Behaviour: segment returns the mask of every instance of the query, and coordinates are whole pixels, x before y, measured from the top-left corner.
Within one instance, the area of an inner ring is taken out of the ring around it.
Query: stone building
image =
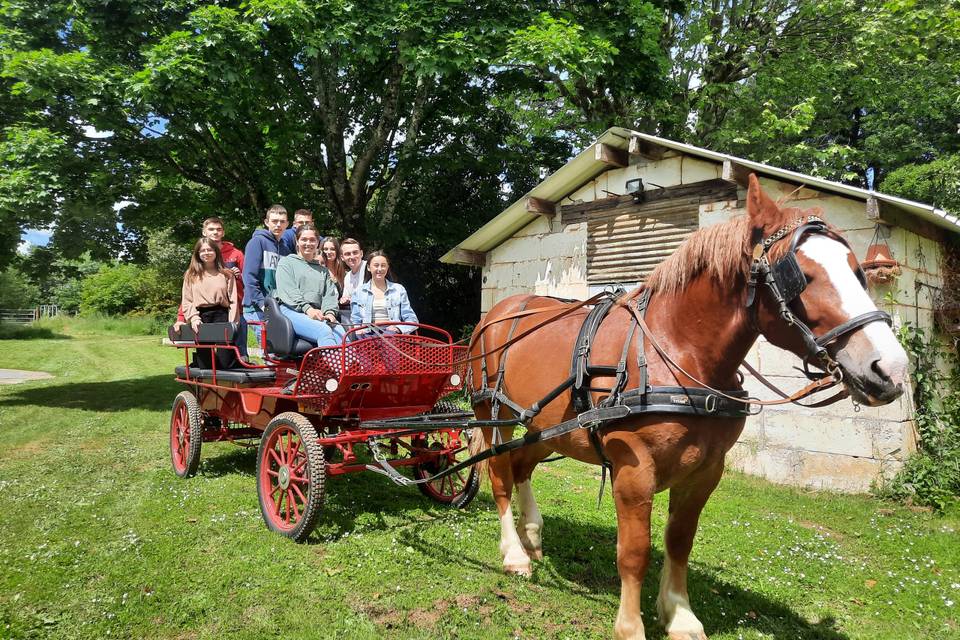
[[[693,231],[744,213],[746,178],[754,172],[771,197],[788,199],[801,208],[822,207],[827,220],[841,229],[862,262],[870,246],[885,245],[900,264],[900,275],[888,284],[870,284],[870,295],[900,323],[930,328],[934,321],[934,307],[942,284],[941,261],[944,239],[960,232],[959,219],[934,207],[809,176],[620,128],[610,128],[597,141],[446,254],[441,260],[482,268],[482,313],[500,299],[520,292],[583,299],[613,283],[634,287]],[[910,390],[898,401],[881,408],[864,407],[857,413],[849,400],[825,408],[771,407],[751,419],[728,459],[733,467],[782,483],[855,492],[867,490],[874,478],[894,472],[916,445]],[[747,359],[780,388],[794,390],[807,382],[794,368],[800,360],[766,343],[762,336]],[[760,398],[772,395],[748,376],[747,387]]]

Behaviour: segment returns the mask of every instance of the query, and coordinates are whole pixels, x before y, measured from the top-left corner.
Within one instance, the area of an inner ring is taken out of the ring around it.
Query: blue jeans
[[[336,346],[340,345],[345,334],[345,330],[340,325],[330,325],[324,321],[311,319],[305,314],[291,309],[284,305],[280,306],[281,313],[291,321],[295,333],[300,337],[321,347]]]
[[[262,311],[258,310],[249,310],[253,307],[244,307],[243,314],[244,321],[258,321],[262,322],[264,315]],[[261,337],[262,325],[258,324],[253,326],[254,335],[257,343],[257,348],[261,348]],[[247,324],[243,321],[241,330],[242,338],[242,342],[244,345],[244,354],[246,350],[247,336]]]

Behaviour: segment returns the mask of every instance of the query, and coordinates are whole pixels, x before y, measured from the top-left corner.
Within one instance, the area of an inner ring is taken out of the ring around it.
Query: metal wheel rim
[[[434,481],[426,483],[422,487],[436,500],[442,502],[451,502],[459,496],[466,492],[468,488],[473,468],[467,468]],[[448,453],[438,460],[422,465],[422,473],[426,476],[432,475],[457,463],[456,454]],[[429,448],[448,448],[439,441],[434,441]],[[449,435],[445,434],[437,437],[447,439]]]
[[[171,430],[171,448],[174,467],[180,473],[186,472],[187,467],[187,459],[189,455],[190,443],[190,423],[188,409],[185,402],[179,400],[174,415]]]
[[[306,451],[299,433],[295,428],[283,425],[272,432],[263,451],[261,462],[261,491],[265,504],[265,512],[275,527],[284,530],[293,530],[304,516],[309,497],[310,473]]]

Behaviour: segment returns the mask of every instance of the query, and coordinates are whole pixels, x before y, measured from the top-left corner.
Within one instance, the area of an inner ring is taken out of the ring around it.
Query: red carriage
[[[467,455],[466,413],[440,398],[462,389],[466,348],[455,345],[446,330],[417,323],[414,333],[392,333],[381,328],[353,327],[339,346],[318,348],[296,337],[288,321],[270,300],[263,329],[264,365],[254,365],[238,361],[226,369],[217,367],[218,354],[235,353],[231,325],[201,325],[200,335],[172,335],[174,346],[184,349],[186,364],[176,368],[177,381],[187,386],[174,400],[170,428],[171,461],[176,475],[186,478],[198,472],[201,442],[259,440],[256,476],[261,513],[270,529],[298,541],[305,540],[318,522],[324,500],[325,478],[370,469],[387,474],[397,483],[404,483],[395,468],[410,467],[416,485],[426,496],[442,504],[464,508],[477,494],[480,478],[474,467],[439,476]],[[191,353],[198,349],[211,349],[207,367],[191,366]],[[422,427],[415,416],[424,416]]]

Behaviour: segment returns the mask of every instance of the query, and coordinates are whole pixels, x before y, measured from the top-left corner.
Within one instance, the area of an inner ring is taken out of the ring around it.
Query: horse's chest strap
[[[589,396],[591,391],[589,382],[592,374],[601,373],[612,376],[617,370],[608,366],[595,366],[590,364],[590,356],[594,340],[601,325],[615,303],[622,291],[615,294],[610,294],[591,309],[581,326],[573,349],[571,368],[571,375],[574,380],[571,392],[573,406],[576,411],[581,412],[588,410],[593,406]]]

